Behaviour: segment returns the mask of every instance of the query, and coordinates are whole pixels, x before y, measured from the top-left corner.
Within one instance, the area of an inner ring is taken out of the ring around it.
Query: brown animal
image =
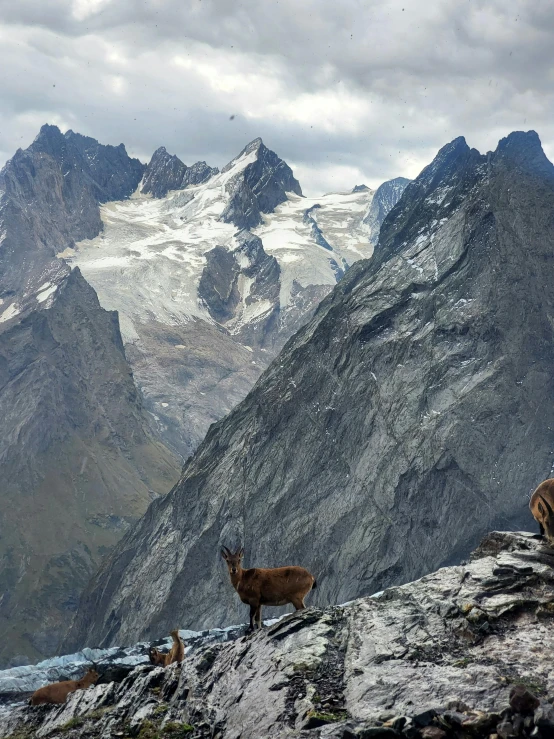
[[[304,599],[311,589],[317,587],[315,579],[307,569],[299,566],[291,566],[267,569],[259,568],[242,569],[242,562],[244,551],[242,547],[233,554],[227,547],[223,547],[221,553],[227,564],[231,582],[242,602],[250,605],[250,629],[254,630],[256,622],[259,628],[263,627],[261,614],[263,605],[279,606],[291,603],[297,611],[305,608]]]
[[[96,683],[100,676],[94,668],[90,668],[84,676],[78,680],[70,680],[54,683],[43,687],[34,692],[31,698],[31,705],[35,706],[42,704],[60,704],[65,703],[69,694],[79,690],[86,690],[92,685]]]
[[[545,537],[551,545],[554,545],[554,479],[547,479],[538,486],[532,495],[530,501],[529,506],[533,516],[539,524],[541,536]]]
[[[179,635],[178,630],[174,630],[170,632],[173,640],[173,643],[169,653],[164,653],[152,647],[149,651],[149,658],[151,663],[155,665],[167,666],[176,662],[181,662],[184,658],[185,646]]]

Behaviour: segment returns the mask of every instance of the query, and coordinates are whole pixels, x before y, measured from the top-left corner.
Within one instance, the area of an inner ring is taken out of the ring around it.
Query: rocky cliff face
[[[150,435],[122,344],[117,315],[101,309],[95,292],[76,269],[72,272],[54,253],[86,235],[93,236],[102,228],[98,203],[114,198],[120,199],[133,192],[142,173],[142,164],[127,157],[123,147],[104,147],[90,139],[46,125],[30,148],[17,153],[0,174],[1,189],[0,212],[3,239],[0,257],[0,415],[3,424],[0,439],[0,614],[0,664],[54,653],[77,605],[80,592],[101,559],[156,495],[167,491],[176,479],[177,460]]]
[[[144,173],[141,190],[142,194],[150,194],[157,198],[165,197],[170,190],[179,190],[191,185],[198,185],[218,173],[218,168],[211,168],[204,162],[198,162],[188,168],[176,155],[170,155],[164,147],[160,147],[154,153]]]
[[[467,563],[440,570],[417,581],[345,605],[308,610],[288,616],[249,637],[236,629],[226,632],[231,641],[217,644],[217,634],[185,635],[188,646],[184,661],[165,669],[142,665],[113,679],[113,654],[99,664],[106,675],[104,684],[71,695],[66,705],[32,708],[14,702],[15,695],[0,712],[1,736],[44,737],[62,729],[68,738],[119,736],[259,739],[269,737],[310,737],[324,739],[438,739],[470,737],[550,737],[554,729],[554,686],[551,667],[554,551],[529,534],[496,532],[487,536]],[[133,648],[126,660],[131,664],[138,650]]]
[[[231,171],[236,167],[237,160],[249,159],[248,164],[229,180],[227,187],[230,197],[227,205],[221,216],[222,221],[232,223],[240,229],[253,228],[263,223],[262,213],[272,213],[278,205],[287,201],[287,192],[302,196],[301,188],[289,166],[263,144],[262,140],[258,138],[251,142],[242,152],[223,169],[222,174]]]
[[[98,205],[109,200],[121,200],[133,192],[142,176],[143,166],[139,161],[128,157],[123,146],[103,146],[94,140],[69,131],[63,136],[56,126],[45,125],[31,146],[24,151],[20,149],[0,172],[0,218],[2,225],[0,264],[0,324],[22,315],[45,300],[44,291],[56,284],[69,272],[63,262],[55,258],[55,252],[74,246],[76,240],[95,237],[103,228]]]
[[[246,399],[227,418],[212,427],[171,494],[152,504],[146,516],[125,537],[87,589],[67,645],[122,643],[170,629],[176,618],[184,626],[205,626],[235,622],[242,610],[229,587],[219,554],[220,545],[245,544],[247,565],[305,564],[316,574],[319,586],[313,597],[317,604],[340,602],[419,576],[464,553],[491,527],[528,521],[528,492],[551,472],[554,444],[554,342],[552,316],[554,168],[544,155],[536,133],[515,133],[502,140],[494,153],[483,157],[460,139],[445,147],[412,184],[384,221],[376,257],[353,266],[307,325],[292,338]]]
[[[381,226],[386,216],[398,202],[410,180],[400,177],[388,181],[384,183],[376,190],[368,212],[363,221],[368,227],[370,234],[370,240],[373,245],[378,243]]]

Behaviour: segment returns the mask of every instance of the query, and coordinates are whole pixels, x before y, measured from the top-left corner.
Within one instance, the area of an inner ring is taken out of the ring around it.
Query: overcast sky
[[[130,153],[146,161],[160,144],[189,164],[200,159],[220,168],[257,135],[291,165],[306,194],[348,189],[362,182],[372,186],[397,175],[414,177],[442,145],[460,135],[483,152],[495,147],[498,139],[515,129],[536,129],[550,158],[554,153],[554,2],[548,0],[247,0],[0,0],[0,159],[2,164],[17,148],[29,146],[43,122],[55,123],[112,144],[124,143]]]

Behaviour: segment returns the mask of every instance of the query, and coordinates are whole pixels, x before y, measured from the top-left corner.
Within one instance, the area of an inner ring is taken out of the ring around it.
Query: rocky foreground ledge
[[[251,636],[240,636],[233,641],[210,644],[188,654],[183,663],[163,669],[139,664],[123,679],[73,694],[65,706],[31,708],[24,705],[14,706],[1,720],[0,737],[139,737],[145,739],[191,737],[233,738],[318,737],[325,739],[360,737],[443,739],[447,737],[481,737],[554,736],[554,551],[528,533],[496,532],[487,536],[466,564],[440,570],[417,581],[343,606],[294,614]]]

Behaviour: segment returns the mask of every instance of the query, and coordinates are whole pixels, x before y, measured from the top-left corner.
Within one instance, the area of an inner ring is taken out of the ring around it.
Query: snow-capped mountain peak
[[[259,151],[262,147],[266,148],[261,138],[259,137],[252,141],[235,157],[222,168],[222,173],[225,173],[235,167],[238,163],[242,162],[244,166],[256,160]],[[245,162],[246,158],[249,158],[247,162]],[[242,165],[241,168],[245,168]]]
[[[131,198],[102,206],[103,231],[94,239],[81,241],[75,250],[64,253],[71,265],[78,265],[97,291],[103,307],[118,310],[122,332],[136,380],[164,440],[185,455],[200,441],[209,424],[238,402],[289,336],[309,318],[317,305],[354,261],[371,255],[368,227],[362,222],[374,195],[369,189],[343,194],[330,194],[317,198],[304,198],[290,167],[257,137],[220,171],[200,168],[206,179],[183,186],[183,176],[192,170],[160,146],[147,167],[141,184]],[[192,356],[205,341],[209,344],[198,361]],[[233,359],[228,369],[221,370],[222,355]],[[195,364],[186,369],[187,382],[183,382],[184,362]],[[221,376],[231,378],[221,385]]]

